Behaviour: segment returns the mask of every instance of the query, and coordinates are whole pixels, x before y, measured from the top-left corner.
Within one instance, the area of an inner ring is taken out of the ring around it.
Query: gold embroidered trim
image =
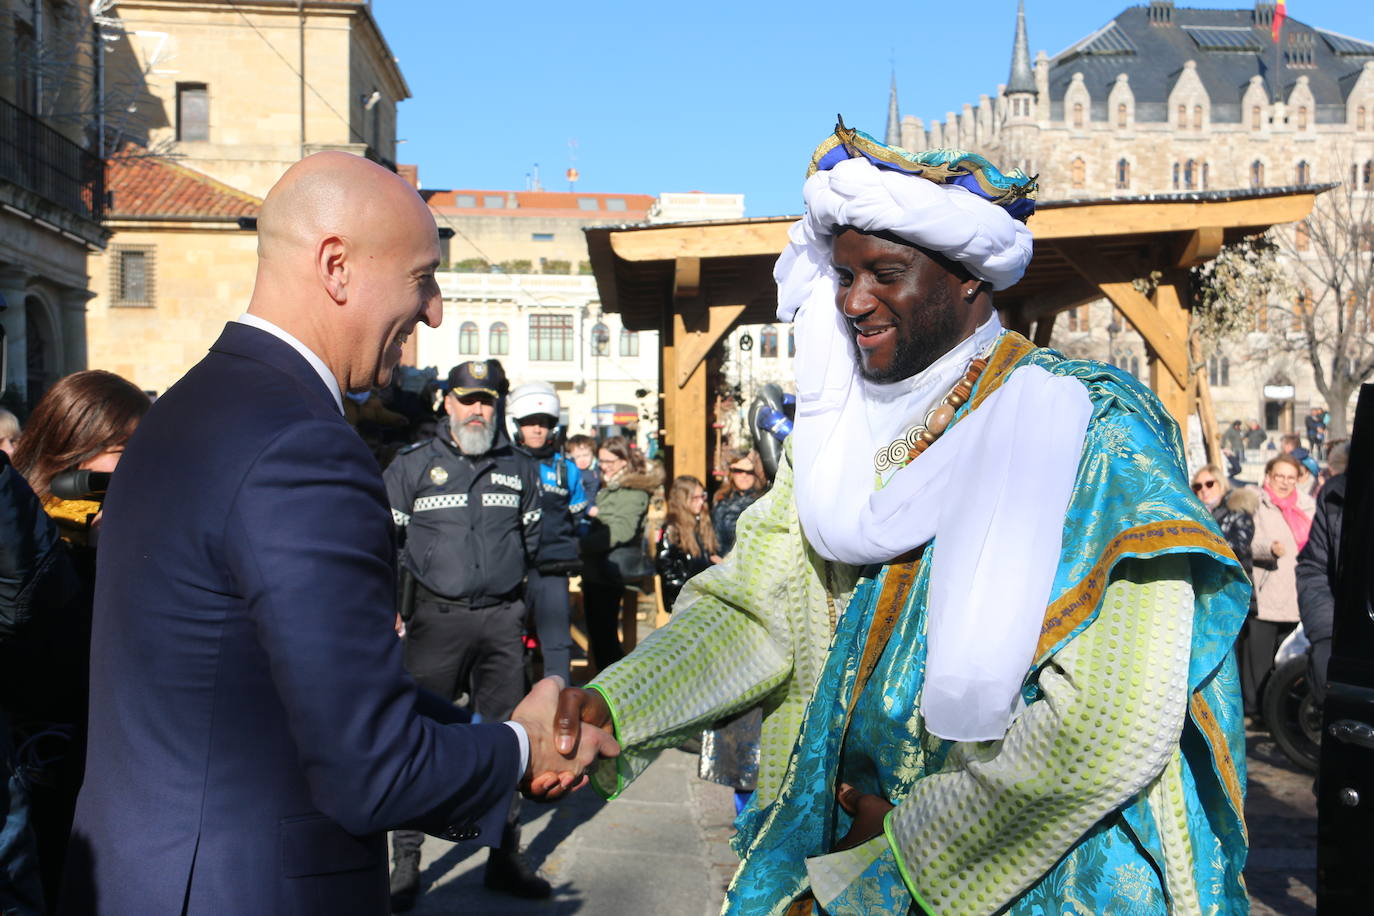
[[[1046,612],[1036,653],[1037,663],[1061,640],[1088,617],[1098,605],[1106,588],[1108,574],[1118,559],[1127,554],[1146,553],[1178,548],[1199,548],[1228,557],[1233,556],[1225,540],[1200,523],[1189,520],[1166,520],[1133,527],[1121,532],[1111,540],[1087,575],[1050,605]]]
[[[845,722],[846,730],[858,699],[876,667],[907,602],[916,579],[924,549],[918,547],[915,558],[907,562],[896,562],[889,566],[869,629],[860,663],[846,713]]]
[[[988,365],[982,374],[967,408],[970,412],[976,409],[998,388],[1004,383],[1012,370],[1028,355],[1037,348],[1030,340],[1014,331],[1007,331],[1001,337],[988,358]]]
[[[1205,698],[1201,694],[1193,693],[1190,702],[1190,709],[1194,721],[1203,733],[1210,746],[1216,766],[1231,804],[1241,819],[1242,828],[1248,840],[1248,828],[1245,823],[1244,816],[1243,794],[1234,760],[1231,754],[1229,745]]]

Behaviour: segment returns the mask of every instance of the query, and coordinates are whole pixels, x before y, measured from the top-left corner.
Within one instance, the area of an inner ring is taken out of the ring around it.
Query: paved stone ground
[[[696,778],[697,757],[678,749],[663,754],[615,803],[606,804],[590,789],[583,789],[559,806],[524,805],[522,815],[528,857],[555,886],[554,898],[547,901],[524,901],[487,891],[482,882],[486,851],[471,844],[454,844],[427,836],[422,852],[422,897],[415,914],[594,914],[634,916],[716,916],[736,860],[728,844],[734,814],[731,789]]]
[[[1316,916],[1316,860],[1317,833],[1316,800],[1312,792],[1313,776],[1293,766],[1266,733],[1252,730],[1247,733],[1248,780],[1246,814],[1250,837],[1250,853],[1245,874],[1254,916]]]

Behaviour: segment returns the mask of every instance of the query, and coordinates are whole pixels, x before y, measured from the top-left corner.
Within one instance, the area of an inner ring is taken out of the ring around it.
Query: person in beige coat
[[[1299,619],[1296,580],[1296,557],[1307,540],[1315,505],[1311,497],[1297,487],[1301,467],[1296,459],[1284,453],[1267,462],[1264,482],[1258,493],[1259,505],[1254,514],[1255,532],[1252,543],[1254,586],[1258,613],[1247,621],[1238,643],[1243,697],[1246,715],[1258,715],[1260,706],[1259,688],[1270,668],[1279,644],[1296,626]]]

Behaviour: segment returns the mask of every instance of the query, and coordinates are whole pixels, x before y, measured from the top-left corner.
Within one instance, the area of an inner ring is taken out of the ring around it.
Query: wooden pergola
[[[1195,192],[1100,200],[1042,202],[1028,224],[1035,237],[1034,257],[1022,281],[993,297],[1004,324],[1047,346],[1058,313],[1106,297],[1147,343],[1150,386],[1185,430],[1187,415],[1196,409],[1211,461],[1217,457],[1216,428],[1201,354],[1190,351],[1188,269],[1215,257],[1222,245],[1280,224],[1307,218],[1322,187],[1306,186],[1238,191]],[[629,330],[656,330],[660,336],[661,425],[669,472],[710,480],[713,394],[708,385],[713,360],[721,359],[720,342],[735,325],[773,322],[777,298],[771,271],[796,216],[714,222],[591,228],[585,232],[604,311],[617,312]],[[1142,277],[1154,284],[1149,295],[1136,287]]]

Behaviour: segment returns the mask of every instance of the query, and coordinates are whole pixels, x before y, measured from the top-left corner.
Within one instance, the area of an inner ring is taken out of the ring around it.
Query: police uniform
[[[506,383],[498,360],[462,363],[450,373],[450,392],[460,395],[481,391],[498,399],[492,448],[477,457],[464,454],[455,442],[449,417],[440,421],[434,438],[401,451],[383,473],[389,501],[402,541],[400,566],[415,582],[413,609],[406,623],[405,666],[421,686],[451,701],[470,693],[472,711],[486,721],[505,721],[527,691],[523,661],[526,607],[522,599],[522,584],[540,542],[541,488],[537,473],[510,446],[499,404]],[[519,854],[515,802],[500,848],[492,852],[507,864]],[[417,864],[422,834],[398,830],[394,835],[396,863],[411,855]]]

